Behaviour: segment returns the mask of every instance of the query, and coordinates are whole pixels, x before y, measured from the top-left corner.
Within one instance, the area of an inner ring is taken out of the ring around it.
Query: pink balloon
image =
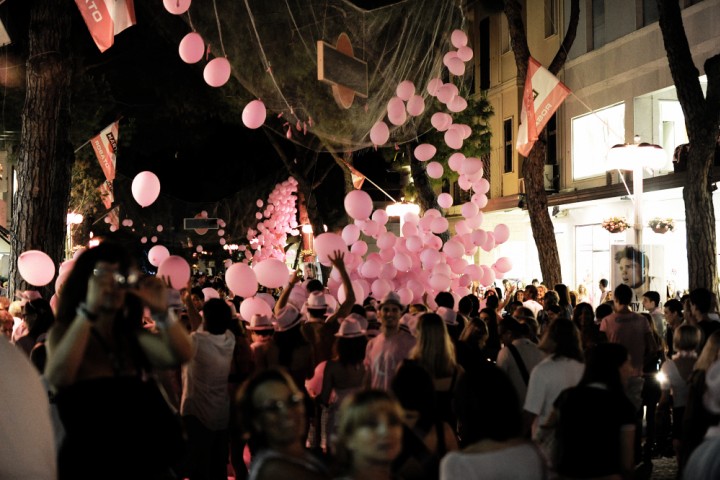
[[[351,283],[351,287],[355,295],[356,303],[361,303],[364,299],[366,295],[365,294],[366,289],[363,287],[364,283],[359,280],[352,280]],[[346,292],[344,287],[345,286],[341,284],[338,289],[337,294],[337,298],[340,303],[344,302],[346,298]],[[369,291],[369,288],[366,290]]]
[[[415,85],[410,80],[407,80],[400,82],[396,89],[396,93],[397,97],[401,98],[402,100],[407,101],[415,94]]]
[[[384,225],[387,223],[388,219],[388,215],[385,209],[378,209],[373,212],[371,219],[377,223],[379,225]]]
[[[512,264],[511,260],[507,257],[500,257],[495,263],[495,270],[500,273],[506,273],[512,269]]]
[[[462,205],[461,210],[463,217],[467,219],[474,217],[478,214],[479,208],[478,210],[478,206],[471,202],[467,202]]]
[[[359,240],[353,244],[351,248],[352,253],[361,257],[366,254],[368,250],[368,246],[366,242],[362,240]],[[317,239],[314,241],[317,242]]]
[[[443,247],[443,251],[448,257],[455,258],[461,258],[464,253],[465,253],[465,249],[461,242],[451,239],[445,243]]]
[[[484,208],[487,204],[488,203],[488,199],[486,195],[481,193],[476,193],[471,197],[471,201],[477,205],[480,209]]]
[[[462,152],[454,152],[448,159],[448,165],[450,169],[456,172],[460,173],[462,169],[462,165],[466,157]]]
[[[479,172],[481,172],[483,168],[483,164],[482,160],[476,157],[467,157],[462,163],[461,169],[460,173],[467,175],[473,175]]]
[[[387,264],[382,265],[379,277],[387,280],[391,280],[395,278],[398,272],[392,263],[385,263]],[[386,261],[392,262],[395,256],[395,251],[391,249],[385,250],[390,253],[389,259]],[[382,251],[381,254],[382,257]]]
[[[463,97],[459,96],[455,96],[447,103],[447,107],[451,112],[456,113],[464,111],[468,106],[467,102]]]
[[[181,59],[188,64],[193,64],[198,62],[202,59],[205,52],[205,46],[202,38],[197,32],[191,32],[184,36],[179,45],[179,54]]]
[[[494,235],[496,244],[499,245],[507,241],[510,233],[509,228],[506,224],[497,224],[494,229]]]
[[[361,275],[366,278],[377,278],[380,272],[381,267],[381,263],[379,261],[372,259],[367,259],[362,265],[360,269]]]
[[[432,115],[431,119],[431,123],[436,130],[441,131],[446,131],[452,124],[452,117],[448,114],[444,112],[437,112]]]
[[[426,161],[431,159],[435,154],[437,150],[435,146],[431,144],[425,143],[417,146],[414,150],[414,156],[420,161]]]
[[[453,199],[451,195],[448,193],[442,193],[438,195],[437,203],[443,208],[447,208],[446,209],[451,207],[453,203]]]
[[[163,4],[165,9],[170,13],[175,15],[179,15],[185,13],[189,8],[192,0],[163,0]]]
[[[483,275],[481,280],[480,281],[481,284],[486,287],[492,285],[496,278],[496,275],[494,271],[486,266],[482,265],[483,271]]]
[[[458,87],[451,83],[441,85],[443,86],[439,88],[437,95],[438,100],[445,104],[449,103],[454,97],[458,95],[459,92]]]
[[[446,65],[448,69],[452,74],[456,76],[460,76],[464,75],[465,71],[465,65],[463,61],[456,56],[455,57],[448,59]]]
[[[58,268],[58,275],[61,275],[67,272],[68,274],[74,265],[75,261],[74,259],[70,259],[63,262],[62,262]]]
[[[274,297],[270,294],[266,292],[261,292],[256,294],[256,297],[264,301],[268,304],[271,309],[273,309],[276,302]]]
[[[242,121],[245,126],[251,129],[256,129],[263,125],[266,119],[267,112],[264,103],[260,100],[253,100],[244,107],[242,114]],[[258,207],[262,207],[261,203]]]
[[[463,140],[461,134],[455,130],[450,129],[445,132],[444,137],[445,142],[447,146],[453,149],[460,149],[463,144]]]
[[[346,211],[351,218],[358,220],[365,220],[369,218],[373,209],[372,199],[368,193],[362,190],[353,190],[346,195],[344,201],[344,206]]]
[[[29,284],[34,286],[41,287],[50,283],[53,279],[55,275],[55,266],[51,258],[45,253],[39,250],[29,250],[20,254],[17,261],[18,270],[23,279]]]
[[[372,282],[371,288],[371,292],[374,298],[379,299],[383,298],[388,293],[393,289],[393,284],[389,281],[385,279],[379,278]]]
[[[206,301],[212,298],[220,298],[218,291],[211,287],[206,287],[202,289],[202,291],[204,300]]]
[[[254,265],[253,269],[256,275],[259,284],[271,289],[280,287],[288,283],[289,271],[288,267],[283,261],[273,258],[267,258]]]
[[[392,261],[393,266],[400,272],[405,272],[409,271],[412,266],[412,261],[408,255],[404,253],[396,253]]]
[[[438,179],[442,177],[444,172],[442,165],[438,162],[435,161],[427,163],[426,172],[429,177],[434,179]]]
[[[327,232],[317,236],[314,240],[314,246],[317,254],[318,260],[322,265],[328,266],[332,265],[329,259],[329,256],[334,254],[334,251],[338,250],[342,252],[346,252],[348,247],[340,235],[331,232]],[[353,246],[354,247],[360,242],[356,242]]]
[[[459,48],[463,46],[467,45],[468,39],[467,34],[463,31],[459,29],[455,29],[451,34],[451,42],[455,48]]]
[[[432,288],[437,291],[444,291],[448,289],[451,285],[451,281],[450,277],[444,275],[438,274],[432,274],[429,279],[429,283]]]
[[[170,252],[165,246],[159,245],[154,245],[148,252],[148,260],[151,265],[158,267],[166,258],[170,256]]]
[[[398,126],[404,124],[407,118],[407,115],[404,102],[400,97],[394,97],[389,100],[387,107],[388,115],[388,120],[394,125]]]
[[[257,292],[258,288],[257,278],[254,270],[249,265],[241,263],[232,264],[226,271],[225,276],[226,284],[233,294],[245,298],[253,296]]]
[[[370,139],[374,145],[382,145],[386,143],[389,139],[389,135],[390,133],[389,128],[385,122],[379,121],[372,126],[370,133]]]
[[[465,45],[458,48],[457,53],[458,58],[464,62],[467,62],[472,59],[473,55],[473,50],[469,47]]]
[[[223,57],[217,57],[212,60],[205,66],[203,75],[206,83],[213,87],[219,87],[225,84],[229,80],[231,73],[231,66],[229,61]]]
[[[139,173],[134,177],[131,188],[132,194],[137,203],[142,207],[146,207],[150,205],[158,198],[160,191],[160,182],[157,176],[153,173],[149,171],[144,171]]]
[[[359,238],[360,234],[360,228],[353,224],[349,224],[343,228],[341,235],[346,244],[349,246],[356,242]]]
[[[190,266],[186,260],[182,257],[174,255],[170,255],[161,263],[158,269],[157,276],[158,278],[168,277],[172,288],[179,290],[186,287],[187,283],[190,278],[191,272]]]
[[[397,292],[400,298],[400,302],[406,305],[411,303],[413,299],[413,291],[406,287],[402,287],[404,288],[400,288]]]
[[[423,97],[419,95],[413,95],[407,102],[407,113],[412,116],[417,116],[423,113],[425,109],[425,103]]]
[[[255,314],[271,317],[272,315],[272,309],[264,299],[254,296],[249,298],[245,298],[240,305],[240,314],[242,318],[249,321]]]
[[[431,227],[431,231],[436,234],[439,234],[447,231],[449,224],[447,218],[442,217],[432,219]]]
[[[379,235],[376,243],[378,247],[382,250],[391,248],[395,245],[397,238],[394,233],[390,232],[386,232]]]
[[[443,85],[443,81],[439,78],[434,78],[429,81],[429,82],[427,86],[427,92],[432,96],[437,96],[439,90]]]

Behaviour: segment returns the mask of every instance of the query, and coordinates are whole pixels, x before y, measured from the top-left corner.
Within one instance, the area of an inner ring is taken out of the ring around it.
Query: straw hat
[[[402,310],[406,307],[401,303],[400,296],[396,292],[390,291],[383,297],[380,303],[378,308],[382,308],[385,304],[393,304],[397,306]]]
[[[290,304],[286,304],[276,315],[276,319],[273,323],[275,330],[281,332],[289,329],[300,323],[301,317],[300,311],[294,306]]]
[[[336,337],[347,338],[352,338],[359,337],[365,335],[366,331],[362,329],[358,321],[354,319],[350,318],[345,318],[341,323],[338,331],[335,335]]]
[[[362,315],[355,313],[351,313],[346,316],[344,320],[351,319],[357,322],[362,330],[367,330],[368,325],[368,321],[367,318],[363,317]]]
[[[319,291],[314,291],[309,294],[307,300],[306,305],[308,309],[327,309],[328,307],[327,301],[324,293]]]
[[[252,331],[273,330],[274,328],[273,324],[270,317],[255,313],[251,318],[250,323],[247,329]]]

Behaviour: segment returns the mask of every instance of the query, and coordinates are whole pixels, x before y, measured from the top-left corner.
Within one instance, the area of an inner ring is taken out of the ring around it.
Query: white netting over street
[[[370,131],[376,122],[383,120],[390,126],[389,143],[402,143],[416,138],[422,115],[407,115],[407,120],[399,126],[387,120],[388,102],[395,96],[398,85],[404,81],[413,82],[416,92],[428,106],[434,100],[426,88],[432,78],[449,78],[442,59],[453,48],[450,37],[453,30],[463,28],[465,20],[457,0],[407,0],[371,10],[364,10],[345,0],[208,0],[194,2],[183,16],[190,28],[201,35],[211,54],[201,61],[226,56],[232,68],[232,77],[267,107],[268,120],[264,124],[313,150],[353,151],[372,146]],[[367,63],[367,98],[355,97],[350,108],[343,108],[336,102],[330,84],[318,80],[318,40],[335,47],[342,32],[348,36],[356,61],[344,62],[326,48],[325,68],[337,83],[357,84],[358,72],[363,80],[362,62]],[[452,79],[461,89],[462,76]]]

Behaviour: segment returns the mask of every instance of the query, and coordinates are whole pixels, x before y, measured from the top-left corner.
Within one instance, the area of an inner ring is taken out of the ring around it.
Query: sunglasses
[[[111,275],[113,279],[116,284],[122,287],[132,287],[138,282],[139,278],[138,274],[132,273],[126,276],[116,271],[99,268],[95,268],[93,271],[93,276],[98,277],[103,277]]]
[[[302,404],[304,397],[300,392],[292,395],[286,400],[274,400],[263,403],[258,409],[261,412],[275,414],[295,408]]]

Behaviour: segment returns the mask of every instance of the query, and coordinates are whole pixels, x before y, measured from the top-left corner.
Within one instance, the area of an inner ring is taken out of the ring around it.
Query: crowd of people
[[[585,288],[510,283],[459,298],[451,292],[440,292],[408,305],[393,291],[380,298],[355,298],[341,251],[330,257],[347,295],[339,302],[320,281],[292,272],[286,286],[273,293],[272,315],[239,316],[242,299],[232,294],[220,279],[195,274],[183,289],[173,290],[165,279],[139,273],[137,260],[123,247],[107,241],[80,254],[52,305],[33,291],[20,292],[16,301],[0,297],[0,315],[5,339],[0,342],[4,441],[0,453],[0,478],[67,479],[103,478],[164,479],[393,479],[517,478],[530,479],[628,479],[659,455],[676,457],[679,479],[720,478],[720,319],[713,291],[699,287],[682,298],[663,301],[657,291],[643,292],[643,313],[631,310],[634,292],[625,283],[611,289],[601,280],[599,295],[590,295]]]

